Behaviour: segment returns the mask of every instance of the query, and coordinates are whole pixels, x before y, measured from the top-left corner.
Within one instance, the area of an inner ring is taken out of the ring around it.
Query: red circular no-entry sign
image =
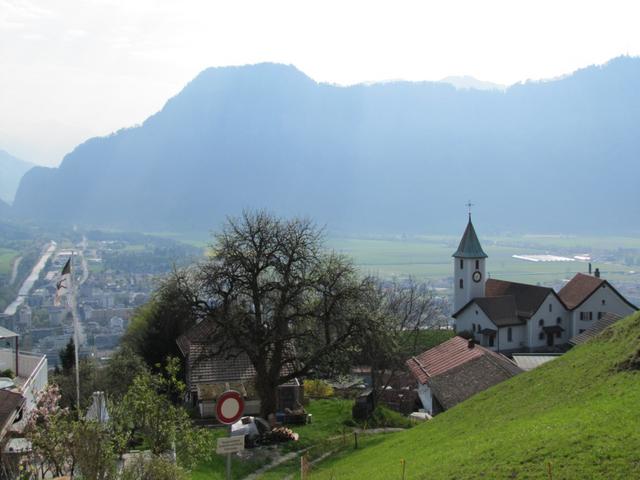
[[[240,393],[233,390],[228,390],[220,395],[217,399],[216,404],[216,414],[217,418],[221,423],[228,424],[234,423],[241,418],[244,411],[244,402]]]

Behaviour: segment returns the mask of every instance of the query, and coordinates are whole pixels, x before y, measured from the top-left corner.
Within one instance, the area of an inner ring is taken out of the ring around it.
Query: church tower
[[[454,306],[453,311],[456,312],[474,298],[485,296],[486,267],[485,265],[487,256],[480,244],[471,220],[471,215],[469,212],[469,220],[457,250],[453,255],[454,263]]]

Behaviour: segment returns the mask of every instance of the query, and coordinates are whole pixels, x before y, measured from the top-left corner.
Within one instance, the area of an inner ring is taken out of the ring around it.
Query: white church
[[[601,278],[598,269],[591,275],[578,273],[557,293],[551,288],[486,278],[486,263],[488,257],[482,248],[469,215],[469,220],[458,248],[454,254],[454,316],[456,332],[469,332],[478,344],[499,352],[530,352],[551,350],[558,346],[567,344],[570,338],[587,330],[606,313],[613,313],[625,317],[638,309],[627,300],[607,281]]]

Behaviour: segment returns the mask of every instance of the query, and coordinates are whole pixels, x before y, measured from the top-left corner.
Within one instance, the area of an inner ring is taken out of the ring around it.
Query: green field
[[[339,479],[368,480],[401,478],[401,460],[405,460],[407,479],[562,479],[640,479],[640,312],[614,326],[592,341],[537,369],[517,376],[471,398],[425,424],[387,438],[378,445],[340,454],[326,460],[316,468],[313,479]]]
[[[549,236],[507,236],[501,237],[482,237],[481,242],[489,258],[487,262],[487,272],[491,277],[507,279],[520,282],[549,284],[567,279],[577,272],[585,272],[588,265],[584,262],[531,262],[512,258],[517,254],[548,254],[571,257],[583,253],[590,253],[596,258],[609,259],[593,262],[609,280],[640,281],[640,238]],[[329,247],[353,257],[357,266],[365,273],[388,277],[414,276],[419,279],[432,281],[452,277],[452,256],[460,237],[450,236],[419,236],[408,239],[398,238],[330,238],[327,243]],[[625,257],[624,249],[631,251],[625,255],[639,262],[636,266],[624,265],[620,259]],[[610,257],[615,257],[616,261],[611,261]]]
[[[14,259],[18,256],[18,252],[14,250],[0,247],[0,275],[10,275],[12,270],[13,264]]]
[[[333,400],[316,400],[311,402],[306,410],[314,416],[311,424],[292,427],[300,436],[300,441],[293,443],[283,444],[280,449],[284,454],[288,451],[302,449],[318,443],[328,438],[341,434],[344,428],[344,422],[351,418],[352,401],[332,399]],[[225,458],[217,455],[212,461],[204,464],[195,469],[191,475],[191,480],[221,480],[225,478]],[[233,462],[234,478],[240,478],[254,471],[270,461],[266,458],[252,461],[243,461],[234,457]],[[226,430],[220,428],[219,435],[226,435]],[[292,465],[282,466],[290,470]],[[272,455],[274,452],[266,452]]]

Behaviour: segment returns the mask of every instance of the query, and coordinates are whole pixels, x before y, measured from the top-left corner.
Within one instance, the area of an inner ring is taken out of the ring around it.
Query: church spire
[[[486,258],[489,256],[483,251],[471,220],[470,204],[468,204],[469,208],[469,218],[467,226],[457,249],[453,256],[457,258],[471,258],[473,259]]]

